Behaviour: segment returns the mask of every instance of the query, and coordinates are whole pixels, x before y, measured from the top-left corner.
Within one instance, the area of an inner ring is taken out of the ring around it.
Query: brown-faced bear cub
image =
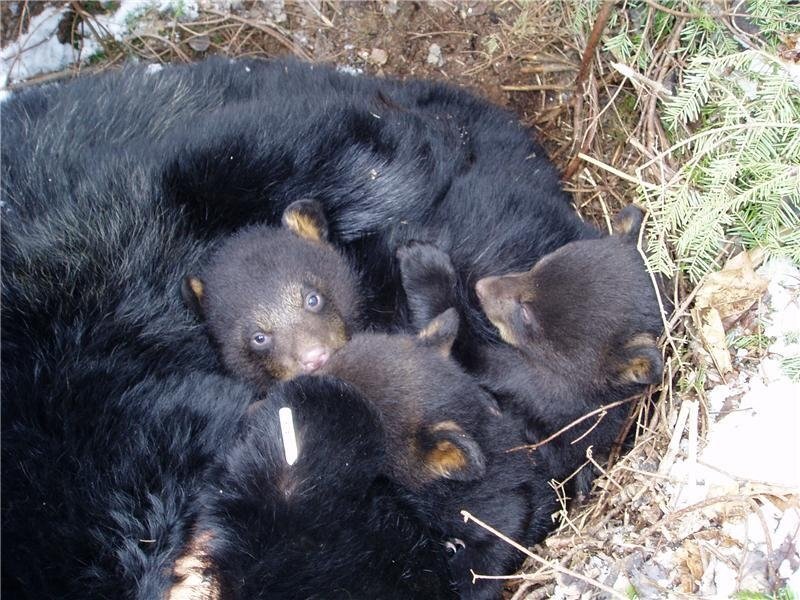
[[[357,276],[347,261],[327,240],[327,224],[321,207],[312,200],[299,200],[288,206],[282,216],[282,228],[259,225],[244,228],[222,243],[200,275],[185,277],[182,289],[184,299],[205,321],[227,369],[265,387],[275,380],[285,380],[318,370],[347,341],[358,321],[360,299]]]
[[[631,205],[616,215],[611,236],[568,243],[537,262],[529,271],[479,279],[475,289],[482,308],[506,344],[469,349],[478,356],[476,373],[503,407],[515,406],[528,416],[528,436],[532,444],[540,441],[594,410],[625,399],[642,390],[644,385],[660,382],[663,364],[657,341],[663,325],[657,294],[636,246],[643,217],[641,209]],[[445,254],[433,245],[417,243],[401,248],[398,253],[405,291],[423,314],[453,303],[456,275]],[[556,466],[555,477],[568,476],[584,456],[588,446],[594,446],[595,454],[607,453],[619,432],[629,407],[620,404],[579,423],[540,451],[559,453],[561,460],[550,461]]]
[[[357,334],[333,356],[320,373],[333,375],[349,383],[380,411],[386,431],[391,476],[410,489],[419,489],[437,478],[471,481],[483,477],[486,467],[483,452],[472,436],[481,431],[494,406],[493,402],[455,362],[449,359],[449,352],[458,330],[459,317],[453,308],[436,317],[416,335],[364,333]]]

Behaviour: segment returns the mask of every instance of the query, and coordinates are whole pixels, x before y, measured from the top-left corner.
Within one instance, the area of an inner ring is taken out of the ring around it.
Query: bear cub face
[[[630,205],[615,217],[612,236],[569,243],[543,258],[528,271],[484,278],[476,283],[475,290],[484,313],[497,328],[503,340],[523,353],[529,363],[540,369],[548,369],[565,378],[574,387],[642,385],[661,381],[662,361],[656,340],[663,326],[655,290],[637,248],[637,242],[643,218],[641,209]]]
[[[235,234],[220,246],[200,274],[186,277],[181,288],[184,299],[206,322],[211,336],[218,347],[224,364],[231,372],[265,387],[274,380],[285,380],[320,369],[335,351],[346,343],[358,320],[359,306],[358,277],[346,260],[329,242],[327,223],[319,203],[309,200],[300,200],[288,206],[283,215],[281,228],[262,225],[248,227]]]
[[[389,476],[414,491],[440,480],[472,481],[483,477],[486,468],[484,454],[478,443],[495,406],[490,396],[449,357],[459,326],[459,319],[455,309],[450,308],[430,321],[417,335],[363,333],[355,335],[319,372],[332,375],[352,385],[380,412],[387,437]]]

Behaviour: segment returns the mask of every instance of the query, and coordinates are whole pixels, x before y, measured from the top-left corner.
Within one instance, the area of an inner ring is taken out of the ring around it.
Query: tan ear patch
[[[433,432],[448,431],[463,432],[462,428],[455,422],[450,420],[436,422],[429,430]]]
[[[657,343],[656,337],[654,335],[647,333],[640,333],[633,336],[625,345],[626,348],[634,348],[644,346],[648,346],[655,347]]]
[[[425,458],[425,464],[435,473],[442,476],[448,476],[450,473],[464,469],[467,465],[467,459],[461,449],[451,442],[446,440],[441,440],[436,443],[435,447],[427,452]]]
[[[323,242],[323,235],[314,219],[311,217],[298,211],[290,211],[285,214],[283,218],[283,224],[301,238],[316,242]]]
[[[612,225],[612,230],[618,235],[627,235],[633,232],[634,229],[637,225],[637,220],[631,215],[627,214],[625,215],[619,215],[617,219],[615,219]]]
[[[635,382],[648,381],[651,377],[651,362],[643,357],[636,357],[627,364],[622,374],[624,379]]]
[[[518,347],[518,342],[514,335],[512,334],[510,329],[504,323],[500,321],[492,321],[492,322],[498,330],[501,340],[506,343],[514,347]]]
[[[435,348],[439,353],[445,357],[449,357],[458,332],[459,322],[459,318],[455,309],[451,307],[433,319],[422,329],[417,333],[417,339],[427,345]]]
[[[204,292],[204,287],[203,283],[199,278],[195,277],[189,277],[187,281],[188,285],[198,301],[202,300]]]
[[[432,321],[421,330],[419,332],[417,337],[421,340],[434,340],[439,336],[440,330],[440,324],[434,321]],[[449,357],[451,352],[454,339],[448,339],[442,338],[437,346],[437,350],[445,357]]]

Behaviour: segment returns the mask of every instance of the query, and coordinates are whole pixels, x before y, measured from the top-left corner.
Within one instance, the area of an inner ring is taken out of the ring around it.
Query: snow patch
[[[337,71],[343,73],[348,74],[352,76],[358,76],[364,74],[364,69],[348,65],[337,65],[336,68]]]
[[[69,44],[63,44],[58,41],[57,32],[59,25],[67,11],[67,7],[47,7],[44,11],[31,19],[27,34],[10,44],[0,52],[0,84],[4,86],[11,82],[23,80],[43,73],[61,70],[74,63],[78,57],[78,51]],[[99,49],[99,44],[92,39],[85,39],[81,54],[86,59]]]
[[[63,44],[58,41],[57,30],[69,8],[65,5],[60,7],[48,7],[41,13],[31,19],[27,33],[0,51],[0,87],[30,78],[39,74],[60,71],[79,61],[86,62],[103,48],[90,28],[82,25],[79,30],[82,46],[80,52],[67,42]],[[138,26],[140,20],[150,11],[182,21],[196,19],[199,15],[198,0],[122,0],[117,10],[110,14],[94,15],[95,25],[102,35],[109,35],[120,41]]]

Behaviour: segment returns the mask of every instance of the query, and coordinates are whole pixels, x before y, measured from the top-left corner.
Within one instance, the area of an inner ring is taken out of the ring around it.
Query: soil
[[[9,43],[17,39],[19,36],[28,32],[28,28],[31,17],[35,16],[41,13],[49,3],[45,2],[4,1],[0,2],[0,46],[4,47]]]

